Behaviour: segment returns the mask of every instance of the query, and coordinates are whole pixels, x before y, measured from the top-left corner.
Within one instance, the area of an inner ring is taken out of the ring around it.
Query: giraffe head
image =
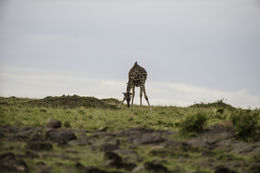
[[[127,92],[122,94],[124,94],[124,97],[127,102],[127,107],[130,107],[130,103],[132,94],[133,93]]]

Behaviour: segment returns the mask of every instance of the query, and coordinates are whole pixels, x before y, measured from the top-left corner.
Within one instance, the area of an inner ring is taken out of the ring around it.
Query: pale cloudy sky
[[[99,97],[99,98],[110,97],[121,99],[126,86],[128,71],[136,61],[148,71],[147,91],[152,105],[169,105],[186,106],[198,102],[209,102],[224,98],[226,102],[239,107],[260,107],[260,4],[259,0],[22,0],[0,0],[0,96],[12,96],[40,98],[51,95],[74,94]],[[137,91],[135,102],[139,104],[138,89]]]

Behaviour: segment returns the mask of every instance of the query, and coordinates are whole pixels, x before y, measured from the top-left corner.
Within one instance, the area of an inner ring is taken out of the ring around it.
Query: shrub
[[[217,113],[222,114],[224,113],[225,109],[223,108],[218,108],[216,111]]]
[[[204,129],[205,124],[206,126],[207,116],[205,114],[201,113],[197,113],[197,114],[187,116],[185,120],[183,120],[180,124],[182,131],[187,132],[196,132],[198,133],[203,131]]]
[[[242,138],[246,140],[247,140],[254,137],[256,134],[257,129],[257,125],[258,113],[255,113],[249,110],[240,110],[242,111],[237,111],[232,114],[231,116],[231,120],[234,126],[236,133],[237,136]]]
[[[65,121],[64,123],[64,127],[68,128],[72,127],[71,126],[69,121]]]
[[[223,108],[227,109],[234,110],[235,108],[228,104],[223,102],[224,99],[220,99],[222,100],[217,100],[216,102],[210,103],[204,103],[200,102],[202,103],[197,103],[190,106],[190,107],[197,108]]]

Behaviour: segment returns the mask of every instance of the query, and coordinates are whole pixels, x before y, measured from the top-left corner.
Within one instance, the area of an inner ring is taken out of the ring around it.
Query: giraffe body
[[[124,98],[122,102],[120,103],[119,108],[126,99],[127,103],[127,106],[130,107],[130,101],[132,101],[131,104],[133,106],[134,97],[135,95],[135,87],[140,87],[140,106],[142,106],[142,96],[144,93],[144,96],[147,102],[149,107],[150,107],[150,105],[145,89],[145,84],[147,77],[147,73],[145,69],[137,64],[137,62],[136,61],[134,65],[129,71],[128,76],[128,80],[127,84],[126,93],[122,93],[124,94]],[[132,94],[131,92],[132,89]]]
[[[145,82],[147,78],[147,73],[145,69],[137,64],[137,61],[132,68],[130,70],[128,74],[128,78],[129,78],[128,82],[132,88],[134,86],[137,87],[144,86],[145,84]]]

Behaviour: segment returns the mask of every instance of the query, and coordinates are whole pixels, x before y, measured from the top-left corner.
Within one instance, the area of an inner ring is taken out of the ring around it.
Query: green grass
[[[207,126],[219,123],[220,121],[229,120],[234,113],[239,111],[241,109],[236,109],[228,105],[218,101],[216,104],[205,104],[206,106],[196,104],[189,107],[157,106],[153,107],[151,112],[148,107],[143,107],[135,106],[130,109],[124,107],[120,109],[114,109],[116,106],[116,101],[112,99],[107,99],[108,103],[100,100],[101,104],[113,106],[113,109],[103,108],[94,108],[91,106],[87,107],[81,106],[74,108],[65,108],[64,106],[58,107],[53,107],[35,106],[34,102],[38,103],[40,101],[35,99],[11,98],[1,98],[0,100],[0,124],[21,125],[44,126],[48,118],[53,118],[62,121],[62,123],[69,122],[72,128],[94,130],[102,127],[106,127],[111,131],[128,128],[137,127],[143,127],[155,129],[159,129],[180,130],[181,127],[187,126],[188,131],[201,131],[201,120],[206,118],[205,122]],[[259,118],[260,110],[251,110],[251,114],[256,115],[257,124],[254,126],[259,126]],[[194,119],[195,115],[203,115],[202,119],[197,121]],[[197,123],[196,126],[192,127],[193,123]],[[42,99],[41,102],[42,102],[47,99]],[[48,98],[47,100],[48,104],[50,104]],[[73,98],[76,96],[70,96]]]
[[[243,124],[239,118],[233,118],[237,115],[244,114],[242,109],[233,107],[221,101],[208,104],[196,104],[189,107],[161,106],[153,106],[152,111],[146,106],[143,107],[135,106],[129,109],[124,106],[118,110],[117,106],[119,101],[112,99],[107,99],[99,100],[95,98],[74,96],[64,96],[60,97],[50,97],[43,99],[15,98],[15,97],[8,98],[0,97],[0,126],[6,125],[21,126],[34,126],[43,127],[49,118],[60,120],[63,124],[68,121],[72,129],[84,129],[90,132],[93,132],[101,128],[107,128],[107,131],[112,132],[124,129],[139,127],[145,127],[150,129],[163,130],[168,130],[173,132],[171,139],[178,141],[185,141],[189,139],[192,133],[196,135],[208,127],[216,124],[220,124],[226,121],[233,122],[236,128],[238,135],[242,128],[246,128],[248,124]],[[40,153],[40,157],[35,159],[24,159],[32,172],[37,169],[37,163],[43,161],[48,166],[52,167],[52,172],[72,172],[76,170],[70,170],[78,162],[85,166],[99,166],[105,161],[101,152],[92,150],[87,146],[73,146],[73,148],[64,148],[58,147],[55,143],[53,151],[45,151]],[[209,158],[201,157],[204,148],[187,150],[182,148],[176,148],[175,150],[167,151],[167,155],[159,156],[149,154],[154,148],[147,146],[137,148],[137,152],[145,161],[157,161],[171,170],[178,172],[192,172],[199,171],[209,173],[214,171],[199,165]],[[255,159],[259,159],[258,155],[250,156],[242,156],[232,153],[223,154],[223,152],[217,151],[212,151],[216,154],[211,158],[218,163],[229,162],[230,160],[248,163]],[[18,143],[5,141],[0,148],[0,153],[4,153],[6,148],[11,147],[16,148],[12,151],[17,154],[24,154],[26,150],[19,150],[19,147],[24,148],[26,144],[22,142]],[[260,126],[260,109],[250,110],[250,115],[255,115],[249,118],[253,123],[255,132],[250,134],[255,135]],[[50,155],[54,152],[60,154],[65,152],[67,156],[76,160],[74,161],[68,160]],[[55,106],[52,107],[51,100],[55,99]],[[85,101],[89,101],[85,103],[80,103],[77,101]],[[128,144],[121,144],[127,148]],[[181,133],[186,130],[187,133]],[[93,105],[90,101],[94,101]],[[68,151],[76,151],[74,153]],[[235,120],[239,120],[239,123]]]
[[[180,108],[156,107],[151,111],[146,107],[135,107],[131,109],[125,109],[127,108],[113,110],[107,109],[101,109],[80,107],[71,109],[57,108],[31,107],[25,107],[13,106],[5,107],[1,106],[0,109],[1,117],[0,124],[23,125],[44,126],[48,118],[52,118],[57,119],[63,122],[69,121],[72,127],[72,128],[83,129],[96,129],[102,127],[107,127],[111,130],[115,130],[133,127],[144,127],[156,129],[177,129],[180,125],[179,123],[183,120],[188,116],[189,112],[200,112],[200,109],[192,108]],[[213,115],[214,110],[209,110]]]

